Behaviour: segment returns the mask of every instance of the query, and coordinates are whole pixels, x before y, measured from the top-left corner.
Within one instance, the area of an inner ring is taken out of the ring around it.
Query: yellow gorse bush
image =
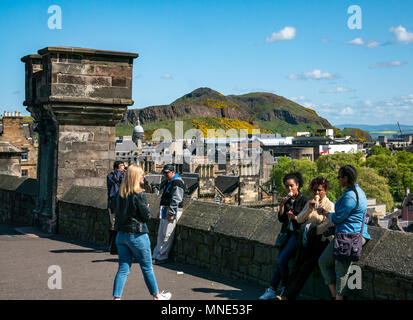
[[[259,130],[260,128],[251,124],[247,122],[236,119],[220,118],[213,117],[209,117],[201,120],[192,120],[192,125],[193,123],[194,128],[199,128],[203,135],[207,138],[208,130],[217,130],[222,129],[223,131],[227,131],[231,129],[234,129],[238,131],[243,130],[241,129],[247,130],[248,134],[252,134],[254,129]],[[220,137],[222,138],[226,136],[223,133],[218,131],[215,135],[215,137]]]

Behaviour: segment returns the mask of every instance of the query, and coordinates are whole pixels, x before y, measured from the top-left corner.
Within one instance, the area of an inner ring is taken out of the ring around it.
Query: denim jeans
[[[139,264],[142,271],[145,283],[151,295],[154,295],[159,292],[152,265],[152,258],[151,254],[150,241],[147,233],[134,234],[130,234],[119,231],[116,238],[116,244],[118,248],[119,266],[114,282],[113,297],[121,297],[126,280],[130,272],[130,268],[132,264],[133,256]]]
[[[281,281],[282,286],[286,286],[288,282],[288,277],[289,273],[288,264],[290,259],[295,256],[297,248],[297,241],[295,233],[289,230],[289,235],[288,240],[286,245],[279,250],[277,260],[277,265],[272,278],[271,284],[270,284],[272,288],[276,289]]]

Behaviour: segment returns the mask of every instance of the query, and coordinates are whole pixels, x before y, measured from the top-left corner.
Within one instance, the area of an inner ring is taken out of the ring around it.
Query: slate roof
[[[164,179],[163,175],[159,174],[152,174],[148,175],[145,175],[145,179],[148,183],[148,184],[152,186],[156,186],[160,185],[161,181]]]
[[[20,149],[11,144],[10,142],[6,141],[0,141],[0,152],[5,153],[21,153],[24,152]]]
[[[224,195],[228,195],[232,193],[239,185],[239,177],[237,176],[230,176],[220,175],[215,178],[215,185]]]
[[[116,144],[115,148],[115,152],[129,152],[137,150],[137,147],[135,143],[131,140],[123,140],[123,141]]]
[[[182,177],[183,180],[185,184],[185,193],[189,195],[192,195],[199,185],[198,181],[198,177]]]

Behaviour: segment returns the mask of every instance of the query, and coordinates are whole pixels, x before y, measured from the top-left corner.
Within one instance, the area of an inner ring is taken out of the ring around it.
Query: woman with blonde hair
[[[119,267],[114,281],[113,296],[114,300],[120,300],[126,280],[131,268],[133,256],[140,265],[143,275],[145,283],[154,300],[169,300],[172,294],[168,292],[159,293],[157,284],[152,265],[152,260],[150,242],[148,235],[149,231],[146,222],[150,220],[151,215],[143,187],[144,181],[144,173],[141,167],[136,165],[131,165],[126,173],[125,177],[121,185],[119,194],[116,199],[116,205],[115,209],[116,217],[115,228],[118,232],[116,238],[116,245],[118,249],[118,258]]]

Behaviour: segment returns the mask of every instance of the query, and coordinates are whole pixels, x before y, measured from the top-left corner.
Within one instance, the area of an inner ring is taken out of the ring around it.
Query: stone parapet
[[[178,222],[171,257],[177,261],[205,268],[233,279],[256,282],[266,287],[269,283],[276,264],[278,251],[274,246],[274,241],[281,228],[276,215],[270,211],[184,199],[183,215]],[[413,250],[412,246],[413,234],[397,232],[369,226],[369,232],[372,238],[364,247],[362,258],[356,265],[360,266],[362,271],[362,289],[347,290],[346,295],[349,299],[362,300],[382,299],[413,300]],[[108,241],[109,219],[106,207],[106,189],[73,185],[59,201],[59,219],[58,232],[76,239],[87,241],[106,247]],[[306,283],[301,293],[301,298],[310,299],[329,299],[329,291],[322,278],[320,271],[316,268]],[[155,217],[159,208],[160,197],[154,194],[146,194],[153,217],[148,223],[152,248],[156,243],[158,221]],[[7,182],[0,183],[0,197],[4,197],[5,191],[14,193],[22,178],[6,177]],[[4,201],[0,201],[0,213],[9,210]]]

